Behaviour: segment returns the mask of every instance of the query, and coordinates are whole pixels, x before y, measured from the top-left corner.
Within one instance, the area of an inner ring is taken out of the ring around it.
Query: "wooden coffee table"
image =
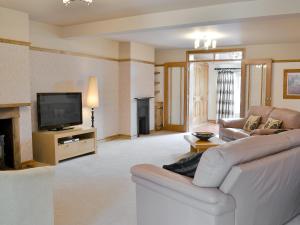
[[[225,144],[226,142],[222,140],[217,137],[213,137],[207,141],[203,141],[190,134],[188,135],[184,135],[184,139],[190,144],[190,151],[193,152],[197,152],[197,153],[206,151],[209,148],[221,145],[221,144]]]

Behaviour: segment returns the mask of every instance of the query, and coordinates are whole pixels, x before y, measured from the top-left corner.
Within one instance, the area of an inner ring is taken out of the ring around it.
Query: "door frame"
[[[246,86],[246,75],[247,77],[246,71],[247,65],[255,65],[262,64],[267,66],[266,73],[267,77],[266,78],[266,94],[265,105],[267,106],[271,106],[272,104],[272,59],[244,59],[242,60],[241,77],[241,100],[240,111],[241,117],[245,117],[246,111],[245,113],[246,93],[245,94]]]
[[[187,129],[187,101],[187,86],[188,88],[187,81],[188,81],[187,76],[187,66],[186,62],[170,62],[164,64],[164,129],[167,130],[181,132],[185,132]],[[183,105],[184,121],[184,125],[173,125],[168,123],[169,119],[169,108],[168,104],[169,100],[169,78],[168,74],[169,68],[173,68],[171,67],[183,67],[184,69],[184,86],[183,84],[184,90],[184,101]]]
[[[246,48],[221,48],[223,49],[219,49],[199,50],[190,50],[186,51],[186,57],[187,77],[187,123],[186,131],[189,131],[190,127],[189,113],[190,113],[189,109],[190,109],[189,103],[190,93],[190,63],[201,62],[220,62],[237,61],[241,61],[241,64],[246,57]],[[214,53],[218,53],[235,52],[238,51],[242,52],[242,59],[234,60],[235,59],[225,60],[219,60],[215,59],[215,55],[214,54],[214,59],[204,60],[198,60],[190,61],[189,59],[189,55],[193,54],[197,54]],[[242,71],[241,69],[241,73],[242,75]]]

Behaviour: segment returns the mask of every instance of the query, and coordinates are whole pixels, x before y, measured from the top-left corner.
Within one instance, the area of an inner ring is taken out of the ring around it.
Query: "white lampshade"
[[[87,96],[87,106],[91,108],[94,108],[99,107],[99,95],[98,86],[97,77],[93,76],[90,76],[89,79],[88,91]]]

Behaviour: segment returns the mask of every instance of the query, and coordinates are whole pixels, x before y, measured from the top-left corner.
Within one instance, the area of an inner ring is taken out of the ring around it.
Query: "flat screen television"
[[[38,122],[38,126],[40,130],[60,130],[71,126],[78,125],[82,124],[82,93],[37,93],[37,102]]]

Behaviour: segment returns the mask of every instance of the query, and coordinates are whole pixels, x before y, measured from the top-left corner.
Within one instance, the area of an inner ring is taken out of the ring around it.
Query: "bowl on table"
[[[210,132],[196,132],[192,133],[192,135],[198,138],[203,141],[207,141],[211,138],[215,136],[215,134]]]

